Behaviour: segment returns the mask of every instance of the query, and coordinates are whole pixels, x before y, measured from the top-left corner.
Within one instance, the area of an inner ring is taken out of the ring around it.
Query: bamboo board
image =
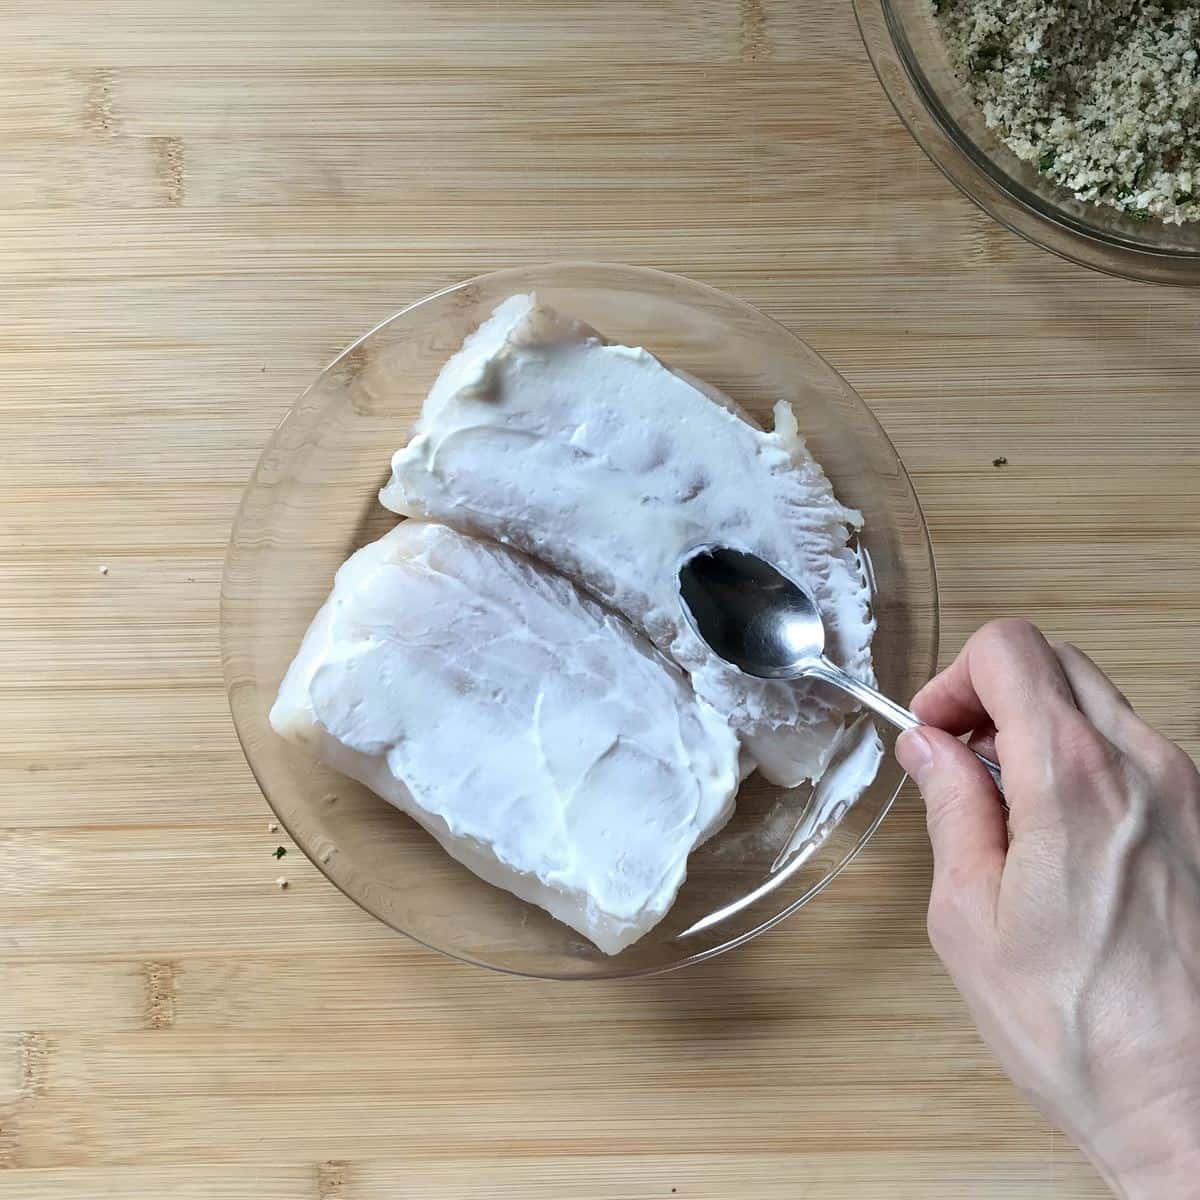
[[[571,256],[663,266],[736,293],[796,330],[841,370],[876,411],[915,477],[940,561],[945,656],[988,616],[1026,614],[1093,653],[1152,721],[1200,752],[1200,487],[1200,296],[1103,279],[1048,257],[993,225],[945,182],[904,132],[873,77],[848,7],[803,0],[612,0],[608,3],[350,0],[334,9],[297,0],[9,2],[0,11],[0,465],[0,843],[0,1198],[170,1197],[174,1200],[391,1200],[395,1198],[997,1200],[1105,1195],[1090,1167],[999,1076],[927,945],[923,911],[930,866],[919,801],[908,793],[866,853],[800,917],[733,955],[660,980],[569,987],[506,979],[447,962],[377,926],[292,852],[281,892],[266,809],[233,737],[220,676],[215,615],[224,545],[242,485],[274,423],[336,350],[397,308],[444,284],[497,267]]]

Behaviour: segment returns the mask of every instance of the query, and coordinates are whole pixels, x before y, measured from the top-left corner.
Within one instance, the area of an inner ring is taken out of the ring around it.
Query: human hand
[[[928,918],[930,938],[1001,1066],[1042,1112],[1078,1144],[1122,1197],[1167,1200],[1200,1195],[1200,774],[1186,753],[1142,722],[1099,668],[1074,646],[1052,646],[1027,622],[999,620],[976,632],[954,662],[915,697],[912,709],[930,726],[901,735],[896,754],[924,795],[935,866]],[[971,745],[1000,759],[1010,813],[1007,825],[998,793],[982,765],[954,735],[973,733]]]

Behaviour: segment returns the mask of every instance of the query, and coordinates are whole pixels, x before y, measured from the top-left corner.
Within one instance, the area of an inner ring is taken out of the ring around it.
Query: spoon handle
[[[817,678],[842,690],[871,710],[901,730],[913,729],[923,724],[911,711],[897,704],[877,690],[850,675],[823,656],[805,668],[804,675]],[[973,752],[987,770],[997,788],[1003,796],[1003,785],[999,765],[983,755]]]

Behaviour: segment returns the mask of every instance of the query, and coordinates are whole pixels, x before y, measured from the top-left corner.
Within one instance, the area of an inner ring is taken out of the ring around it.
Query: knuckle
[[[1116,767],[1116,756],[1113,747],[1083,715],[1078,713],[1065,715],[1061,718],[1056,740],[1059,759],[1058,766],[1069,774],[1090,780],[1109,775]]]
[[[1040,629],[1024,618],[1003,618],[988,622],[975,635],[972,651],[975,662],[998,678],[1019,678],[1049,650]]]
[[[1149,757],[1152,777],[1156,777],[1168,791],[1194,795],[1200,792],[1200,772],[1192,759],[1181,747],[1156,734],[1159,743]]]
[[[1124,731],[1124,743],[1128,748],[1132,757],[1148,777],[1155,778],[1178,769],[1177,756],[1187,757],[1178,747],[1155,729],[1139,720],[1129,721]]]
[[[999,618],[988,622],[979,630],[976,636],[983,644],[991,646],[1005,646],[1013,643],[1027,640],[1031,637],[1041,638],[1040,632],[1032,622],[1023,618]]]
[[[1093,673],[1101,675],[1105,681],[1103,690],[1125,708],[1132,711],[1133,707],[1128,697],[1103,673],[1086,652],[1074,643],[1064,640],[1056,640],[1049,643],[1052,650],[1066,670],[1086,667]]]

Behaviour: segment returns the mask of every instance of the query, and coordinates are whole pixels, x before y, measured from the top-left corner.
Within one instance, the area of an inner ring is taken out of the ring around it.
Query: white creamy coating
[[[822,470],[805,448],[789,405],[777,405],[774,432],[757,429],[721,394],[665,367],[646,351],[605,343],[593,330],[521,295],[507,299],[444,368],[429,395],[410,444],[393,457],[393,475],[380,500],[397,513],[434,518],[511,543],[567,574],[628,618],[691,676],[696,692],[728,721],[767,778],[789,787],[823,772],[845,715],[839,700],[820,686],[750,679],[715,657],[687,625],[680,608],[675,577],[681,556],[702,543],[719,542],[756,553],[809,585],[826,621],[829,655],[853,674],[871,681],[870,644],[874,628],[862,563],[846,542],[862,516],[838,503]]]
[[[696,698],[684,677],[620,620],[580,593],[573,584],[510,549],[422,521],[408,521],[357,553],[339,570],[332,594],[312,624],[271,711],[272,726],[413,816],[455,857],[485,879],[543,907],[611,955],[639,938],[667,912],[685,876],[687,854],[728,820],[739,780],[737,739],[718,715]]]

